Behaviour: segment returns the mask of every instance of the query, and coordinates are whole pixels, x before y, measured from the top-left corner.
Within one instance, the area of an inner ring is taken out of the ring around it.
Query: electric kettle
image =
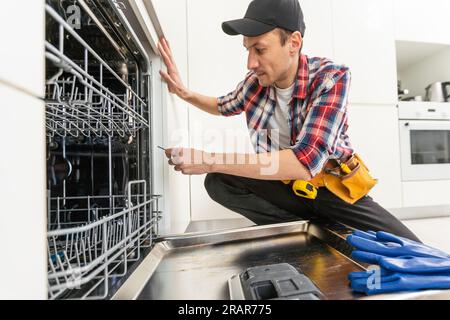
[[[448,89],[446,88],[450,86],[450,81],[446,82],[437,82],[433,83],[426,87],[426,101],[441,102],[445,102],[450,101],[450,90],[446,90]]]

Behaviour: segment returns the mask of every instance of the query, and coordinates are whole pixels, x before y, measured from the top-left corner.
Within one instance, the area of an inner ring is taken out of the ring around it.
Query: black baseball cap
[[[231,35],[237,35],[239,34],[250,37],[258,36],[279,27],[293,32],[298,30],[304,37],[305,25],[302,11],[298,0],[253,0],[249,5],[244,17],[245,18],[228,21],[222,23],[222,28],[225,33]]]

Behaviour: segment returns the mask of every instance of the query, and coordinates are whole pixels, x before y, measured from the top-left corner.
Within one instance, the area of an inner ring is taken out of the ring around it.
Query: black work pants
[[[280,181],[261,180],[218,173],[209,173],[205,179],[205,188],[212,199],[229,209],[242,215],[256,224],[260,225],[294,221],[299,220],[313,220],[319,218],[325,218],[340,222],[351,227],[363,230],[384,231],[416,241],[420,241],[405,225],[377,203],[369,196],[365,196],[353,204],[345,202],[325,188],[319,188],[317,196],[314,200],[296,196],[293,192],[290,185],[286,185]]]

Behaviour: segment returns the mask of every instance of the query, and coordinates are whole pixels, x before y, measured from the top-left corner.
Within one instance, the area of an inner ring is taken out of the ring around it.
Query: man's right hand
[[[165,83],[167,83],[169,91],[170,92],[175,94],[182,99],[185,100],[189,99],[191,93],[183,84],[179,74],[178,70],[174,61],[172,53],[168,43],[165,38],[161,38],[158,44],[158,48],[161,54],[163,61],[167,68],[167,72],[160,70],[159,72]]]

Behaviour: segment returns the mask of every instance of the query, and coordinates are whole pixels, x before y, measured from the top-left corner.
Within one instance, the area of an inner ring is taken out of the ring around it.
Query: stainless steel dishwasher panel
[[[260,226],[205,234],[192,234],[162,239],[140,266],[113,298],[123,299],[229,299],[228,279],[250,267],[278,263],[288,263],[304,272],[324,294],[327,299],[354,299],[362,296],[352,292],[348,285],[347,276],[349,272],[363,270],[362,266],[349,259],[344,253],[351,249],[346,245],[344,235],[347,229],[343,228],[337,231],[325,225],[319,226],[311,224],[307,221],[264,226]]]

